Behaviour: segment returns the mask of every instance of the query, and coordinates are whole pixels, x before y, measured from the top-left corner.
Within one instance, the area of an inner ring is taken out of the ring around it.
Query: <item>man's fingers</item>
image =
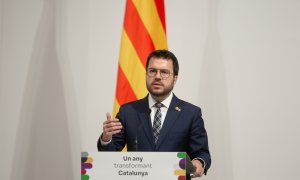
[[[103,129],[104,133],[108,135],[112,135],[117,133],[120,132],[123,127],[121,123],[117,120],[112,120],[110,121],[108,120],[104,122],[103,125]]]
[[[116,130],[111,132],[112,134],[113,135],[118,133],[122,131],[120,130]]]
[[[103,122],[103,135],[104,135],[106,139],[111,139],[111,136],[120,132],[123,127],[121,123],[118,119],[114,119],[112,118],[110,113],[106,113],[106,116],[107,120]]]
[[[103,129],[106,131],[113,131],[118,130],[123,128],[122,124],[120,123],[121,124],[117,124],[111,125],[113,124],[107,124],[103,125]]]
[[[202,174],[200,173],[201,174],[196,173],[194,174],[193,175],[192,173],[191,178],[202,177],[203,173]]]
[[[106,135],[109,135],[110,136],[118,133],[122,131],[120,130],[114,130],[116,131],[111,131],[106,133]]]
[[[121,129],[117,129],[115,130],[110,130],[105,132],[107,136],[108,135],[111,136],[120,132],[121,132]]]
[[[121,130],[123,127],[119,120],[117,119],[113,119],[110,113],[107,112],[106,115],[106,119],[103,123],[103,131],[102,140],[106,142],[110,141],[112,137],[112,135],[116,134],[117,133],[121,132]]]
[[[199,177],[201,177],[202,176],[204,172],[204,168],[202,167],[202,163],[198,160],[193,160],[192,162],[194,166],[195,168],[196,166],[196,168],[195,172],[191,175],[192,178]]]
[[[103,124],[103,128],[107,128],[115,126],[118,126],[123,125],[118,121],[113,120],[111,121],[105,121]]]
[[[191,178],[200,177],[202,176],[204,172],[201,170],[199,170],[197,169],[194,174],[191,175]]]

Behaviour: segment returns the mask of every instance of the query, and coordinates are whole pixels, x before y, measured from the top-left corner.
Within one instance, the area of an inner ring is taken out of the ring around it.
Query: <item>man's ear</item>
[[[178,75],[175,75],[174,78],[173,82],[174,84],[175,85],[177,81]]]

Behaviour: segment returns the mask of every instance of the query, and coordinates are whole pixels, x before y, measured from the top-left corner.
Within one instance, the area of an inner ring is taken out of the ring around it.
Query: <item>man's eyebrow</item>
[[[161,69],[153,68],[149,67],[148,69],[163,70],[168,70],[169,72],[169,69]]]

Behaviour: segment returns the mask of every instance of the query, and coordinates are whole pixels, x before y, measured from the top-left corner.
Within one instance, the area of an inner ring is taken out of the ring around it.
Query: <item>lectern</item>
[[[126,180],[141,180],[139,179],[148,180],[160,179],[163,180],[186,180],[186,173],[190,171],[192,166],[190,161],[188,157],[185,152],[81,152],[81,180],[119,180],[117,179]]]

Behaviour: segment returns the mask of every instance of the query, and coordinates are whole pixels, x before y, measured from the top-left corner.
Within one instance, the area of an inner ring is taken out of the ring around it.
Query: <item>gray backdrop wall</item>
[[[174,91],[177,96],[201,107],[209,137],[209,143],[212,155],[212,166],[207,176],[201,179],[212,180],[264,180],[299,179],[300,155],[300,117],[299,113],[300,109],[300,1],[294,0],[165,0],[166,10],[167,34],[169,49],[177,55],[180,63],[179,81]],[[125,0],[111,1],[87,0],[0,0],[0,149],[1,160],[0,169],[1,179],[24,180],[50,179],[79,179],[79,163],[80,151],[96,151],[96,141],[102,129],[102,123],[105,118],[105,112],[112,112],[120,41],[124,12]]]

